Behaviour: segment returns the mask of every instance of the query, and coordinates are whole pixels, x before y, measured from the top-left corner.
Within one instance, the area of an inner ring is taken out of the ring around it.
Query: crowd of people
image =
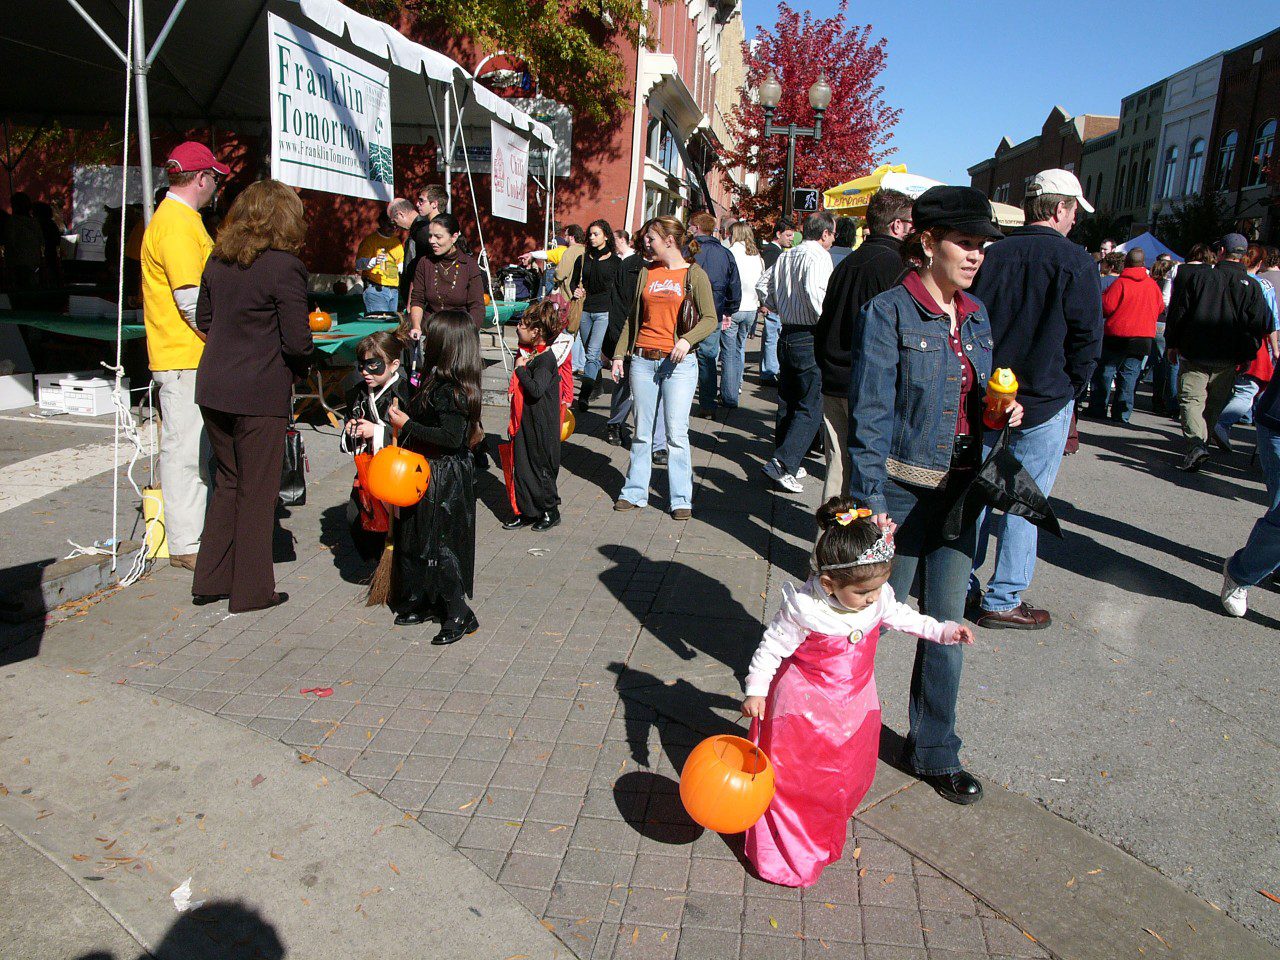
[[[689,418],[720,416],[740,403],[747,344],[755,329],[762,334],[760,381],[777,386],[773,450],[760,469],[783,491],[804,491],[805,464],[820,435],[825,472],[817,541],[803,587],[790,587],[751,663],[743,706],[777,769],[777,798],[747,838],[746,854],[765,879],[808,886],[841,851],[847,817],[871,782],[879,728],[872,659],[882,627],[917,636],[903,765],[955,804],[979,801],[983,786],[964,768],[956,722],[964,647],[979,628],[1036,630],[1050,626],[1051,612],[1030,604],[1039,528],[1025,517],[984,508],[969,494],[984,461],[999,444],[1046,497],[1076,434],[1076,412],[1128,423],[1145,370],[1158,377],[1154,405],[1167,413],[1175,400],[1188,447],[1183,469],[1202,469],[1210,438],[1230,450],[1232,425],[1253,413],[1270,506],[1242,548],[1224,564],[1223,607],[1237,617],[1247,608],[1247,589],[1280,568],[1280,387],[1270,374],[1280,335],[1272,285],[1276,256],[1231,233],[1179,265],[1147,264],[1141,250],[1092,256],[1068,238],[1080,212],[1093,212],[1072,172],[1047,169],[1028,185],[1025,225],[1003,234],[986,196],[972,187],[935,186],[916,198],[885,189],[870,200],[863,243],[825,212],[772,223],[765,243],[745,221],[718,223],[710,214],[653,217],[630,237],[603,220],[558,230],[563,243],[525,256],[543,293],[521,317],[502,457],[512,511],[503,526],[545,532],[560,522],[556,476],[571,409],[588,410],[611,379],[605,440],[629,445],[629,463],[613,509],[633,512],[649,505],[656,465],[666,464],[666,507],[678,521],[691,518],[695,506]],[[292,379],[310,360],[301,206],[292,190],[270,180],[251,185],[232,203],[214,243],[196,216],[228,170],[201,144],[183,144],[168,158],[169,188],[141,244],[149,349],[165,412],[160,459],[173,564],[193,568],[195,603],[228,601],[232,613],[277,605],[269,548]],[[357,255],[369,314],[408,312],[400,327],[362,340],[341,444],[364,455],[395,442],[427,458],[431,481],[418,504],[381,514],[353,489],[353,534],[363,557],[393,564],[391,603],[400,626],[439,620],[438,644],[451,644],[480,629],[472,609],[481,415],[483,278],[439,192],[429,187],[412,200],[395,200]],[[1016,380],[1016,396],[993,408],[986,396],[1005,370]],[[206,503],[205,437],[217,455],[214,494]],[[805,702],[814,689],[826,705],[819,716]],[[903,605],[916,592],[919,614]]]

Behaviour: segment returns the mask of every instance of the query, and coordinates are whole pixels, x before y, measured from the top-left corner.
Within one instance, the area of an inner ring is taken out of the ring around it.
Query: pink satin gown
[[[745,853],[762,879],[781,885],[807,887],[815,883],[827,865],[841,858],[852,813],[873,783],[881,729],[881,713],[874,676],[874,657],[880,630],[878,626],[856,643],[851,643],[848,635],[830,636],[811,632],[781,667],[770,685],[764,722],[753,721],[752,733],[775,767],[776,794],[766,813],[745,835]]]

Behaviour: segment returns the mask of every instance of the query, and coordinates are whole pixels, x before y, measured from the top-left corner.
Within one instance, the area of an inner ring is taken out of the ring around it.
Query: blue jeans
[[[720,393],[720,400],[726,407],[737,407],[745,368],[745,349],[750,329],[756,315],[754,311],[741,311],[732,315],[730,327],[720,330],[719,336],[722,365]]]
[[[794,476],[814,442],[822,423],[821,373],[815,354],[814,327],[791,326],[782,329],[779,349],[780,371],[779,376],[775,458],[780,461],[788,473]]]
[[[1153,398],[1153,410],[1163,413],[1177,411],[1177,399],[1178,365],[1170,362],[1166,356],[1165,323],[1157,323],[1157,332],[1153,347],[1151,359]]]
[[[1260,424],[1256,427],[1259,459],[1265,476],[1269,507],[1253,527],[1245,545],[1228,560],[1227,573],[1240,586],[1253,586],[1263,581],[1280,567],[1280,436]]]
[[[398,305],[398,288],[372,283],[366,280],[363,295],[363,300],[366,313],[383,313],[396,312]]]
[[[628,472],[620,497],[638,506],[646,506],[652,467],[653,434],[660,403],[666,430],[669,455],[668,476],[670,509],[691,508],[693,491],[691,454],[688,431],[690,411],[698,382],[698,362],[696,356],[687,355],[683,361],[674,365],[667,359],[656,361],[633,356],[630,362],[630,379],[635,408],[635,432],[631,448]]]
[[[1251,422],[1254,402],[1261,388],[1259,382],[1251,377],[1241,375],[1237,377],[1233,390],[1233,395],[1224,408],[1216,424],[1229,435],[1233,426],[1240,422]]]
[[[774,379],[778,377],[780,368],[779,364],[778,345],[781,329],[781,321],[778,315],[770,313],[765,317],[764,324],[760,370],[761,377],[767,379]]]
[[[1110,420],[1128,423],[1133,409],[1137,383],[1143,367],[1144,358],[1132,356],[1125,351],[1109,350],[1104,348],[1093,376],[1088,413],[1090,417],[1106,418],[1110,399]]]
[[[968,523],[954,542],[943,539],[940,533],[947,513],[954,501],[954,493],[902,485],[890,479],[883,488],[888,514],[899,525],[895,535],[895,557],[889,582],[898,601],[907,602],[914,582],[920,578],[920,611],[939,620],[963,621],[967,588],[978,533],[976,521]],[[941,645],[922,639],[918,641],[910,687],[909,722],[905,760],[918,775],[939,775],[962,770],[958,754],[962,743],[954,728],[963,659],[963,645]]]
[[[588,384],[594,383],[598,377],[602,366],[600,356],[602,344],[608,328],[609,316],[608,312],[587,312],[582,313],[578,337],[583,346],[584,355],[583,370],[583,381]]]
[[[581,327],[579,332],[575,334],[571,348],[571,368],[574,373],[583,373],[585,365],[585,350],[583,345]]]
[[[630,357],[624,359],[624,378],[615,384],[610,403],[610,414],[607,424],[611,426],[623,426],[632,414],[634,406],[634,400],[631,389],[630,366]],[[652,442],[652,452],[667,451],[666,431],[661,398],[659,398],[657,410],[654,420]]]
[[[993,612],[1011,611],[1022,603],[1022,595],[1031,583],[1037,558],[1038,529],[1026,519],[986,510],[981,520],[970,588],[978,590],[976,572],[985,562],[988,538],[993,535],[997,538],[996,564],[982,601],[982,610]],[[1009,448],[1046,497],[1050,495],[1063,455],[1074,407],[1074,402],[1069,402],[1046,423],[1027,429],[1011,429]],[[998,436],[996,431],[987,431],[984,440],[984,456],[988,455]]]
[[[697,344],[696,350],[698,369],[698,400],[700,407],[711,410],[716,409],[718,402],[718,364],[720,352],[720,339],[718,329]]]

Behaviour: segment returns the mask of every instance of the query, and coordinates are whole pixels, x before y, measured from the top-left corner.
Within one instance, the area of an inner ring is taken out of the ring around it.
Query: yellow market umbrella
[[[824,195],[824,208],[846,215],[859,215],[863,213],[872,196],[881,189],[896,190],[914,199],[933,186],[941,185],[940,181],[906,172],[906,165],[882,166],[867,176],[828,190]]]

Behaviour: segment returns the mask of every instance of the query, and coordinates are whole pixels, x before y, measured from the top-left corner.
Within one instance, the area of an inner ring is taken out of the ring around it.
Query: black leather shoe
[[[512,530],[533,524],[535,522],[522,516],[518,515],[512,519],[501,524],[501,528],[505,530]]]
[[[608,425],[606,433],[605,440],[608,445],[615,446],[621,445],[622,441],[622,433],[620,425]]]
[[[192,602],[194,606],[203,606],[229,599],[229,594],[195,594],[192,598]]]
[[[396,615],[394,621],[395,625],[401,626],[422,624],[427,618],[421,611],[410,611]]]
[[[666,465],[668,462],[668,451],[665,449],[654,451],[652,455],[652,463],[655,465]]]
[[[536,522],[532,524],[532,529],[538,532],[542,532],[559,525],[561,521],[561,517],[558,509],[552,509],[546,513]]]
[[[932,787],[945,799],[956,804],[965,805],[975,803],[981,799],[983,791],[980,782],[970,774],[962,770],[954,773],[938,775],[918,775],[921,781]]]
[[[479,628],[478,620],[472,612],[465,618],[450,618],[443,623],[440,633],[430,642],[434,645],[447,645],[457,642],[465,636],[475,633]]]

